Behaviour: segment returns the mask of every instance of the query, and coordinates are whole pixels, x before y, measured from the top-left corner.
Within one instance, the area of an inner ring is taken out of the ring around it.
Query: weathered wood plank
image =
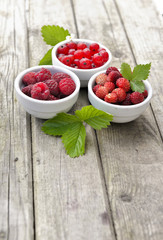
[[[14,240],[33,240],[33,209],[32,186],[32,176],[30,147],[30,119],[29,117],[20,106],[15,97],[14,92],[14,80],[17,74],[26,68],[28,63],[27,58],[27,42],[25,18],[24,14],[25,8],[24,1],[18,1],[16,5],[15,5],[14,1],[0,1],[0,30],[1,34],[0,39],[0,98],[1,105],[0,118],[0,137],[1,141],[0,148],[0,239],[7,240],[9,239]]]
[[[43,121],[38,119],[32,118],[32,130],[34,170],[35,213],[36,235],[36,239],[40,240],[49,239],[74,239],[78,240],[85,239],[115,239],[112,227],[111,217],[108,214],[109,208],[106,196],[104,183],[99,168],[99,158],[94,131],[87,127],[87,137],[86,152],[85,156],[76,159],[72,159],[66,155],[60,138],[48,136],[41,132],[41,126]],[[52,8],[50,3],[46,4],[46,1],[30,1],[30,27],[29,31],[30,41],[30,65],[36,65],[42,56],[47,50],[47,46],[41,42],[41,34],[38,32],[42,25],[47,24],[58,24],[68,28],[72,34],[76,32],[71,5],[70,1],[63,1],[52,1],[55,7]],[[80,109],[83,105],[88,105],[87,94],[86,90],[82,90],[78,101],[73,109]],[[37,4],[37,12],[34,10]]]

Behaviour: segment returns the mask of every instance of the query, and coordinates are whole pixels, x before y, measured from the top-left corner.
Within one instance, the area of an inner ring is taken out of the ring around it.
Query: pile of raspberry
[[[81,42],[76,43],[72,41],[60,46],[57,50],[57,56],[58,60],[62,62],[64,64],[70,67],[78,69],[90,69],[99,67],[103,65],[108,61],[109,57],[109,55],[105,48],[100,48],[100,47],[98,43],[93,43],[89,45],[87,43]]]
[[[131,90],[130,83],[127,79],[125,79],[116,67],[109,67],[106,71],[106,73],[102,73],[97,76],[95,80],[96,84],[93,88],[93,91],[97,97],[98,97],[106,102],[114,104],[123,105],[131,105],[140,103],[144,101],[144,100],[148,95],[148,93],[146,89],[143,93],[138,92],[134,92]]]
[[[30,72],[24,75],[22,81],[25,86],[22,88],[22,92],[28,96],[35,99],[42,100],[56,100],[67,97],[75,91],[76,87],[75,83],[68,74],[61,72],[57,72],[52,75],[50,71],[49,70],[45,68],[40,68],[42,69],[38,72]]]

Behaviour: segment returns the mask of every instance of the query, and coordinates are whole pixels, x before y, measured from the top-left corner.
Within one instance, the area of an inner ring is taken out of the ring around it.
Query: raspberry
[[[93,63],[94,61],[95,65],[100,66],[102,66],[104,62],[103,57],[99,54],[101,53],[97,53],[93,55]]]
[[[50,91],[48,87],[45,83],[41,82],[37,83],[35,83],[32,88],[31,93],[31,97],[35,99],[44,100],[46,100],[48,97],[50,93]]]
[[[57,52],[57,54],[66,54],[64,55],[68,54],[69,49],[68,46],[64,45],[60,45],[62,46],[58,47]]]
[[[60,99],[54,96],[54,95],[50,94],[47,99],[48,100],[57,100]]]
[[[109,57],[108,51],[107,53],[106,50],[102,50],[99,52],[100,54],[103,58],[104,62],[108,61]]]
[[[100,86],[97,90],[95,94],[97,94],[95,95],[101,99],[104,99],[105,97],[108,93],[107,87],[106,89],[104,86]]]
[[[75,42],[71,41],[72,42],[67,43],[67,47],[70,49],[75,49],[76,51],[77,47],[77,44]]]
[[[78,43],[77,44],[77,49],[80,50],[78,49],[82,50],[88,47],[87,46],[85,43],[81,42],[80,42]]]
[[[120,78],[120,73],[116,71],[112,71],[108,74],[107,79],[107,81],[110,82],[116,82],[117,79]]]
[[[51,94],[55,96],[57,96],[59,93],[59,89],[58,82],[52,79],[48,79],[50,80],[47,80],[44,82],[48,87],[50,91],[50,95]]]
[[[82,59],[84,56],[84,52],[81,50],[76,50],[74,53],[74,58],[77,59]]]
[[[98,52],[99,48],[99,44],[95,43],[91,43],[93,44],[90,44],[89,48],[91,51],[92,53],[93,51],[93,54]]]
[[[25,74],[22,80],[22,82],[26,85],[35,84],[36,83],[36,79],[35,74],[36,76],[35,72],[30,72],[26,74]]]
[[[31,97],[31,92],[33,85],[34,84],[31,84],[27,86],[23,88],[22,87],[22,92],[26,95],[30,97]]]
[[[80,65],[79,65],[81,69],[90,69],[91,65],[91,61],[87,58],[82,58],[80,61]]]
[[[104,99],[106,102],[111,103],[116,103],[118,99],[117,94],[112,92],[112,93],[107,94]]]
[[[130,95],[132,94],[128,93],[127,94],[125,99],[122,103],[122,105],[131,105],[132,104],[130,99]]]
[[[67,74],[62,72],[57,72],[52,75],[52,79],[53,79],[59,83],[61,79],[65,78],[69,78],[71,77]]]
[[[144,90],[143,95],[145,99],[148,95],[148,91],[146,90]]]
[[[99,85],[95,85],[93,88],[93,92],[96,93],[97,89],[101,86]]]
[[[133,92],[132,94],[131,92],[130,99],[133,104],[137,104],[143,102],[144,98],[143,94],[139,92]]]
[[[119,72],[119,70],[115,67],[109,67],[106,71],[107,76],[110,72],[115,71]]]
[[[104,84],[104,88],[105,86],[108,90],[108,92],[112,92],[115,88],[115,84],[112,82],[107,82]]]
[[[38,73],[36,73],[35,77],[36,75],[36,81],[38,82],[42,82],[48,79],[51,79],[51,73],[48,69],[42,68],[41,69]]]
[[[120,88],[117,88],[113,90],[112,93],[116,93],[118,98],[118,102],[121,102],[125,100],[126,96],[126,91],[125,93],[124,89]]]
[[[70,78],[66,78],[62,79],[59,83],[59,88],[61,93],[67,96],[71,94],[75,91],[76,86],[74,81]]]
[[[130,89],[130,84],[128,80],[124,78],[121,78],[117,79],[116,83],[117,87],[122,88],[126,91],[124,92],[128,92]]]
[[[106,83],[107,79],[107,75],[104,73],[99,74],[96,78],[96,80],[95,80],[98,85],[102,85],[102,86]]]
[[[92,57],[91,52],[89,48],[86,48],[83,50],[84,56],[85,57],[89,59],[91,59],[91,55]]]

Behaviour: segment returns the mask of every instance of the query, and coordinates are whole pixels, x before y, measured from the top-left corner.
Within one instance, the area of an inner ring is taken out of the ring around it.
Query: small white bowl
[[[89,81],[88,86],[88,97],[91,104],[96,108],[100,110],[102,110],[113,115],[113,121],[111,122],[120,123],[124,123],[132,121],[139,117],[146,109],[148,106],[151,100],[152,94],[152,88],[150,84],[147,80],[144,81],[145,87],[148,92],[148,95],[146,99],[142,102],[138,104],[125,106],[108,103],[103,100],[102,100],[95,95],[92,89],[95,84],[95,80],[97,76],[101,73],[105,73],[105,71],[101,71],[92,76]]]
[[[23,71],[16,77],[15,82],[15,88],[17,99],[27,112],[35,117],[43,119],[48,119],[54,117],[57,113],[64,112],[68,112],[72,107],[74,105],[78,98],[80,87],[80,81],[78,77],[72,72],[67,69],[61,67],[55,66],[44,65],[40,66],[37,66],[29,68]],[[57,72],[63,72],[71,76],[76,85],[76,88],[74,92],[70,95],[62,99],[51,101],[40,100],[34,99],[24,94],[21,90],[23,86],[22,79],[25,74],[29,72],[38,72],[41,68],[45,68],[51,71],[52,75]]]
[[[88,86],[88,82],[92,75],[107,68],[109,68],[108,67],[110,63],[112,58],[112,54],[111,54],[110,50],[101,44],[97,42],[100,46],[102,48],[106,49],[109,55],[109,58],[107,62],[102,66],[92,69],[76,69],[68,66],[59,61],[56,55],[57,55],[57,51],[58,47],[66,43],[70,42],[70,40],[67,40],[63,41],[54,46],[53,50],[52,51],[52,61],[53,65],[60,66],[72,71],[78,76],[81,82],[81,87],[86,87]],[[76,43],[80,42],[84,42],[85,43],[89,46],[91,43],[95,43],[96,42],[91,40],[85,39],[72,39],[72,41]]]

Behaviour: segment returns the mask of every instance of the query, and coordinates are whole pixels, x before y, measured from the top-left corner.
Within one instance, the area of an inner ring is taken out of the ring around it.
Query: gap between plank
[[[79,38],[79,33],[78,28],[77,21],[75,13],[74,5],[73,0],[70,0],[70,2],[72,9],[73,16],[76,29],[77,38]]]

